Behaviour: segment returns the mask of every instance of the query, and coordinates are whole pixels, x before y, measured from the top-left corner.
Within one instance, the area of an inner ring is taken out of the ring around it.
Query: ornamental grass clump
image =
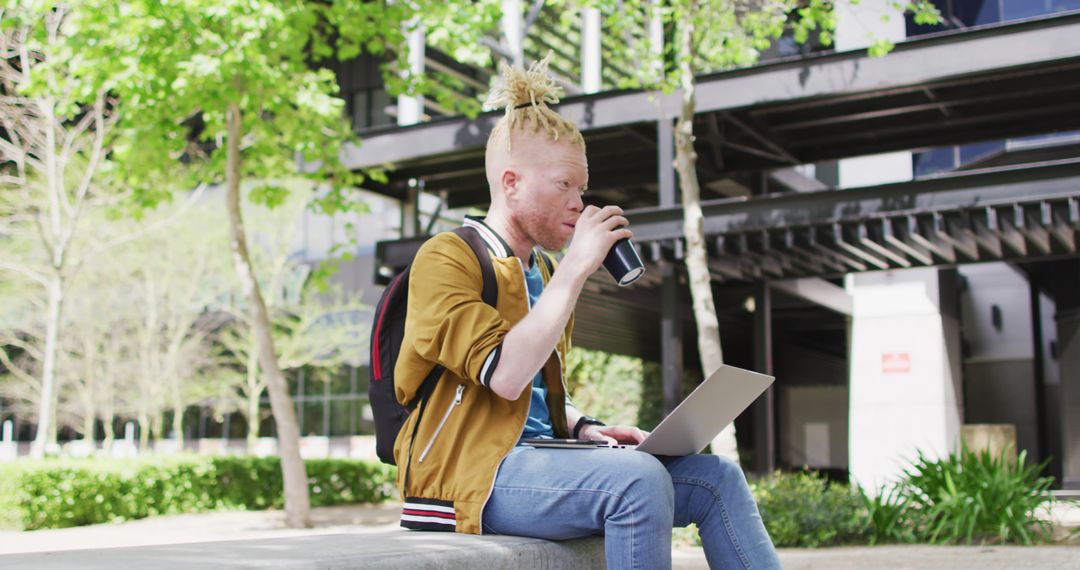
[[[1048,540],[1052,532],[1052,524],[1035,516],[1052,500],[1048,492],[1053,479],[1040,475],[1047,463],[1027,464],[1025,451],[1014,461],[1003,453],[995,456],[986,450],[975,452],[962,445],[960,453],[934,460],[919,452],[912,466],[904,470],[901,481],[874,497],[862,495],[871,525],[871,542],[922,542],[940,544],[1018,543],[1028,545]]]

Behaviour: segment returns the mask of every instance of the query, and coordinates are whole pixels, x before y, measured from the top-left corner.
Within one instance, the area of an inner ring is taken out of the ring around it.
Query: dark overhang
[[[927,266],[944,266],[971,262],[1034,259],[1076,255],[1080,216],[1080,158],[1030,165],[997,167],[974,171],[963,171],[920,180],[853,189],[767,196],[744,200],[732,199],[703,202],[704,228],[710,250],[709,262],[717,281],[750,281],[812,276],[829,277],[854,272]],[[643,245],[645,256],[655,258],[661,250],[681,251],[683,213],[680,207],[638,209],[628,214],[637,242]]]
[[[886,58],[871,58],[863,51],[835,53],[781,61],[699,78],[696,124],[698,167],[705,197],[744,195],[760,190],[757,172],[793,165],[874,153],[1080,129],[1080,19],[1078,13],[1017,23],[1003,24],[911,40],[900,45]],[[443,194],[451,207],[484,204],[488,198],[483,170],[483,144],[498,114],[486,114],[474,120],[452,118],[401,128],[386,128],[362,133],[362,146],[348,149],[342,160],[352,168],[383,166],[391,168],[388,185],[372,184],[370,189],[401,198],[409,179],[423,180],[425,191]],[[589,147],[591,200],[601,203],[615,202],[631,207],[656,205],[656,120],[677,115],[680,96],[628,91],[567,98],[559,111],[581,125]]]
[[[751,283],[809,277],[835,278],[853,272],[933,266],[945,266],[984,261],[1037,261],[1076,256],[1080,219],[1080,158],[1033,165],[1000,167],[949,174],[922,180],[863,188],[703,202],[710,271],[718,288],[714,290],[722,319],[747,293],[739,288]],[[576,308],[575,342],[590,348],[655,357],[657,352],[660,287],[660,260],[681,261],[683,251],[681,207],[643,209],[629,213],[636,240],[647,266],[646,276],[632,287],[620,288],[602,271],[590,278]],[[410,262],[423,238],[379,243],[376,262],[390,273]],[[692,322],[689,306],[683,305],[685,322]]]

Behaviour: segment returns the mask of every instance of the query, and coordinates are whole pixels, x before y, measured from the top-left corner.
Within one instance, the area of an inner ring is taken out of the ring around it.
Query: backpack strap
[[[552,276],[555,269],[551,256],[550,256],[539,248],[535,248],[535,252],[541,260],[542,259],[545,266],[547,270],[549,278]]]
[[[483,285],[482,292],[482,298],[486,303],[494,308],[497,304],[498,292],[494,271],[486,243],[475,228],[470,226],[461,226],[454,229],[453,233],[464,240],[472,249],[480,265]]]

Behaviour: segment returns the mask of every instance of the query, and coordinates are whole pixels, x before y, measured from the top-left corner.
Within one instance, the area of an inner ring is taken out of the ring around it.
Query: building
[[[1080,344],[1077,336],[1080,280],[1076,243],[1080,192],[1080,98],[1080,2],[940,1],[946,24],[929,30],[896,17],[885,23],[875,14],[885,2],[866,2],[840,16],[836,51],[812,50],[803,55],[784,41],[757,67],[699,76],[695,133],[714,288],[729,363],[777,374],[775,387],[736,422],[757,471],[810,465],[873,486],[893,478],[917,449],[933,455],[955,451],[963,423],[1007,423],[1016,426],[1018,444],[1034,461],[1052,457],[1051,471],[1066,488],[1080,486]],[[681,215],[672,167],[671,120],[678,112],[678,97],[607,89],[597,14],[580,15],[580,87],[559,108],[581,126],[590,151],[590,201],[631,207],[630,219],[650,270],[640,285],[621,291],[599,275],[590,280],[578,309],[575,344],[659,360],[669,387],[696,361],[694,333],[682,271]],[[399,114],[399,125],[361,129],[364,145],[344,158],[351,167],[392,164],[389,182],[371,189],[402,202],[402,237],[422,235],[416,214],[428,199],[440,213],[483,204],[487,195],[482,158],[484,136],[496,117],[439,117],[433,108],[429,122]],[[505,57],[531,59],[529,33],[543,34],[543,3],[504,30],[525,30],[525,41],[505,40],[503,46],[527,46]],[[416,240],[379,244],[379,266],[388,273],[410,258]],[[867,32],[898,42],[891,56],[873,59],[866,54]],[[418,107],[401,99],[398,110]]]

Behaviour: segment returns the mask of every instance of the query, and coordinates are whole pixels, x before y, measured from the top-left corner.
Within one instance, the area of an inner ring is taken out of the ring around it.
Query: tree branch
[[[9,335],[0,336],[0,347],[5,346],[12,346],[18,348],[28,354],[30,357],[39,362],[43,360],[44,356],[38,348],[15,337]]]
[[[0,346],[0,363],[11,373],[16,377],[32,385],[37,384],[37,380],[33,375],[26,372],[12,362],[3,346]]]
[[[0,270],[5,270],[18,273],[44,286],[48,286],[49,283],[47,277],[24,266],[5,260],[0,259]]]
[[[104,101],[105,95],[104,90],[99,90],[95,100],[93,113],[95,128],[94,142],[90,160],[85,168],[84,175],[76,192],[74,212],[58,245],[65,252],[75,231],[85,203],[85,199],[102,154],[104,144],[105,132]]]

